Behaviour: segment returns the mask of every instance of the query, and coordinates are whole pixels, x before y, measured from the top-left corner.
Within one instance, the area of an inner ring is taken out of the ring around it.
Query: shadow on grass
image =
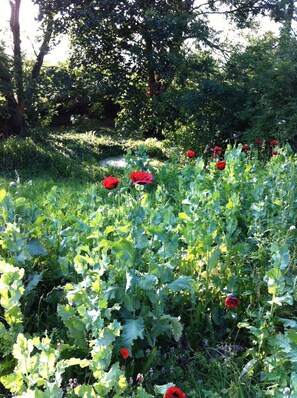
[[[15,177],[15,169],[25,178],[29,178],[41,176],[49,176],[55,179],[68,178],[87,180],[93,182],[103,178],[107,171],[107,168],[101,166],[99,161],[110,156],[116,156],[124,154],[125,150],[116,140],[112,140],[109,135],[105,140],[103,135],[98,137],[94,134],[86,133],[60,132],[56,132],[43,137],[33,136],[28,138],[12,137],[4,141],[0,141],[0,171],[2,176]]]

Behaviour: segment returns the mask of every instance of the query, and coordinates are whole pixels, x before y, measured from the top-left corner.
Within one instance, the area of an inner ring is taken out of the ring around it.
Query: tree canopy
[[[47,96],[48,85],[41,82],[46,76],[41,73],[45,55],[58,34],[67,33],[71,37],[72,54],[67,74],[71,74],[68,98],[75,97],[75,87],[83,80],[89,93],[89,102],[96,101],[100,98],[110,98],[121,108],[116,121],[126,131],[140,131],[162,136],[171,130],[187,132],[192,129],[198,136],[202,129],[212,135],[221,134],[225,135],[232,130],[266,129],[268,110],[274,108],[270,103],[273,98],[284,98],[278,87],[293,83],[285,73],[285,68],[293,68],[294,56],[285,51],[286,45],[293,50],[296,42],[290,33],[295,16],[295,2],[291,0],[210,0],[206,1],[180,0],[32,0],[39,8],[38,20],[41,26],[42,38],[36,59],[25,71],[19,27],[19,12],[21,0],[12,0],[10,26],[13,38],[14,50],[12,62],[6,55],[3,45],[0,60],[0,88],[5,100],[5,115],[9,133],[18,134],[24,130],[25,123],[32,122],[33,98],[37,103],[40,98]],[[214,29],[210,27],[208,16],[214,13],[220,13],[235,21],[239,27],[251,26],[255,15],[269,15],[272,19],[283,22],[287,35],[283,35],[278,44],[266,38],[248,46],[245,52],[230,51],[225,67],[213,57],[212,51],[223,51],[224,47]],[[279,52],[270,49],[271,59],[263,50],[273,42]],[[274,71],[278,59],[282,66],[275,81]],[[283,102],[285,109],[292,109],[295,99]],[[284,120],[278,111],[275,119]],[[289,74],[294,81],[294,73]]]

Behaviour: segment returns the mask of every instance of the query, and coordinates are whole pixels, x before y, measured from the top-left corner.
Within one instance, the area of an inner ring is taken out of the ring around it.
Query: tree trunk
[[[24,87],[23,62],[21,49],[20,26],[19,20],[21,0],[10,0],[11,13],[10,20],[10,27],[13,37],[13,79],[8,69],[9,79],[6,81],[9,82],[9,87],[5,95],[8,107],[9,117],[7,121],[7,129],[6,133],[10,135],[25,135],[25,96]],[[53,13],[47,16],[47,23],[43,40],[35,63],[32,69],[31,76],[33,80],[36,80],[40,74],[44,59],[49,50],[49,44],[53,33],[54,15]],[[13,82],[15,85],[15,91],[16,95],[14,95]]]
[[[21,135],[24,131],[24,98],[23,73],[20,33],[19,15],[21,0],[11,0],[10,3],[11,10],[10,25],[11,31],[13,35],[13,58],[14,76],[16,84],[16,99],[12,93],[8,93],[7,96],[8,106],[10,114],[10,117],[8,121],[8,133],[13,134]]]
[[[47,24],[42,44],[41,45],[39,52],[37,56],[37,59],[33,67],[32,72],[32,79],[36,79],[39,75],[42,67],[45,55],[49,52],[49,44],[52,36],[54,19],[53,21],[53,14],[49,14],[47,21]]]

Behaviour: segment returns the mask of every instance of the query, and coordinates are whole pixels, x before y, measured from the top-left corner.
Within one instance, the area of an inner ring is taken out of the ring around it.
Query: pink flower
[[[153,176],[151,173],[140,171],[135,171],[137,172],[132,172],[130,175],[130,179],[132,180],[133,184],[141,184],[139,185],[152,184],[153,182]]]
[[[277,155],[278,153],[278,151],[272,151],[272,155]]]
[[[262,140],[260,139],[256,139],[255,142],[255,144],[260,145],[262,144]]]
[[[248,150],[249,150],[249,146],[247,145],[242,145],[242,151],[244,152]]]
[[[218,146],[214,146],[216,147],[210,149],[213,153],[214,158],[216,158],[218,154],[221,154],[222,152],[222,147]]]

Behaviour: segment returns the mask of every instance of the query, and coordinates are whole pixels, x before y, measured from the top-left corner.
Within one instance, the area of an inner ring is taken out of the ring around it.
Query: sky
[[[38,45],[34,44],[36,32],[36,24],[34,17],[37,12],[37,8],[32,4],[31,0],[21,0],[20,21],[22,43],[22,49],[28,58],[35,58],[33,47],[35,48],[35,52],[38,52]],[[9,29],[10,8],[9,4],[9,0],[0,0],[1,5],[0,20],[0,37],[2,37],[7,45],[11,48],[11,35]],[[52,64],[67,60],[68,42],[67,37],[64,37],[59,45],[52,50],[45,58],[45,62]],[[218,29],[222,30],[222,37],[230,39],[233,41],[237,40],[238,35],[234,35],[234,27],[221,16],[219,15],[214,15],[211,19],[211,24]],[[267,18],[261,18],[261,31],[265,31],[269,30],[278,33],[278,26]]]
[[[37,43],[34,44],[35,40],[37,23],[35,21],[34,17],[38,11],[38,7],[34,6],[31,0],[22,0],[21,3],[20,15],[21,43],[22,49],[26,54],[28,58],[35,59],[34,53],[38,53],[39,48]],[[12,43],[9,28],[10,11],[9,0],[0,0],[1,5],[0,18],[0,37],[11,47]],[[51,64],[67,60],[68,44],[67,37],[64,37],[59,45],[45,57],[45,61]],[[34,46],[35,52],[33,49]]]

